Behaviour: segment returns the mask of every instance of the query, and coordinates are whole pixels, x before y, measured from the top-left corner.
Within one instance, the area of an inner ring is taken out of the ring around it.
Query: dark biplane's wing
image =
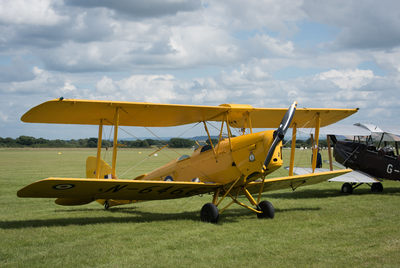
[[[304,186],[310,185],[322,182],[341,175],[348,173],[352,171],[351,169],[343,169],[345,170],[328,171],[316,173],[311,173],[309,172],[304,174],[292,176],[282,177],[278,178],[264,179],[264,183],[261,181],[250,182],[247,188],[251,193],[255,193],[259,192],[260,188],[263,187],[263,192],[289,188],[296,189],[299,187]]]
[[[379,182],[381,181],[377,179],[372,176],[360,171],[356,171],[352,170],[351,172],[332,178],[327,181],[334,182],[339,182],[358,183],[374,183]],[[296,174],[301,175],[310,173],[312,170],[311,168],[295,167],[293,171],[295,175]],[[326,169],[319,168],[315,169],[315,173],[327,172],[330,170]]]

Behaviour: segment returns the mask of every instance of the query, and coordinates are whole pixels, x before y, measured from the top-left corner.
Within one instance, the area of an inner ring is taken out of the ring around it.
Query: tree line
[[[96,138],[75,139],[67,140],[55,139],[57,140],[52,140],[41,138],[37,138],[29,136],[21,136],[15,139],[9,137],[5,138],[0,137],[0,147],[5,147],[16,148],[20,147],[45,148],[96,148],[98,139]],[[195,145],[195,141],[189,139],[179,138],[172,138],[168,140],[145,139],[141,140],[119,140],[118,143],[121,147],[132,148],[146,148],[154,146],[163,146],[168,144],[169,147],[180,148],[186,148],[191,147]],[[102,140],[102,148],[112,147],[113,143],[109,140]]]
[[[44,148],[97,148],[97,138],[74,139],[68,140],[59,140],[61,139],[52,140],[41,138],[37,138],[29,136],[21,136],[15,139],[7,137],[8,138],[0,138],[0,147],[7,147],[16,148],[21,147]],[[145,139],[141,140],[119,140],[118,143],[121,147],[132,148],[148,148],[154,146],[164,146],[168,144],[169,147],[176,148],[189,148],[195,146],[195,141],[191,139],[179,138],[172,138],[168,140]],[[306,140],[296,140],[296,147],[311,147],[311,138]],[[112,141],[108,140],[102,140],[102,148],[112,147]],[[327,143],[326,140],[320,140],[319,143],[320,147],[326,147]],[[291,147],[291,142],[282,141],[285,147]],[[218,140],[216,139],[212,139],[213,145],[217,144]],[[206,143],[209,143],[208,139]]]

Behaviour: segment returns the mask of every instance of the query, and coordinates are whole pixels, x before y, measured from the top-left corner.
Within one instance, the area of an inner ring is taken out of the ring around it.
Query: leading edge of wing
[[[156,200],[180,198],[212,192],[222,184],[212,183],[165,181],[153,181],[97,179],[73,178],[48,178],[33,183],[23,188],[17,192],[17,196],[22,197],[62,198],[92,198],[93,200],[100,199],[139,200]]]
[[[40,104],[32,108],[21,117],[22,122],[37,123],[74,124],[93,125],[99,125],[101,119],[103,125],[113,125],[115,120],[116,109],[119,108],[119,125],[124,126],[168,127],[193,123],[212,120],[219,117],[223,118],[222,114],[230,109],[229,107],[188,105],[148,103],[142,102],[101,101],[97,100],[63,99],[55,99]]]
[[[315,173],[311,173],[292,176],[282,177],[277,178],[265,179],[264,180],[263,192],[276,190],[288,188],[295,189],[301,186],[311,185],[314,184],[329,180],[330,179],[353,171],[350,169],[342,169],[344,170],[327,171]],[[263,181],[258,181],[249,183],[247,188],[250,192],[255,193],[259,192],[260,187],[262,187]]]

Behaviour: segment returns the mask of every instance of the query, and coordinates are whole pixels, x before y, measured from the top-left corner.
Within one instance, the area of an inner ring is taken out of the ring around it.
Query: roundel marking
[[[59,185],[55,185],[54,184],[53,189],[58,190],[65,190],[70,189],[75,187],[75,185],[73,184],[57,184]]]
[[[251,162],[255,161],[255,156],[252,151],[251,153],[250,151],[249,160]]]
[[[173,177],[169,175],[165,177],[164,181],[173,181]]]

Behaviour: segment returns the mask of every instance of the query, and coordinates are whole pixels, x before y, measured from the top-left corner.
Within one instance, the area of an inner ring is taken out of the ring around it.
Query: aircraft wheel
[[[262,218],[269,218],[273,219],[274,217],[274,213],[275,211],[273,205],[268,201],[261,201],[258,205],[258,209],[262,211],[262,213],[257,213],[257,217],[261,219]]]
[[[352,194],[353,189],[351,184],[349,183],[344,183],[342,186],[341,191],[342,193],[347,194]]]
[[[201,210],[201,221],[205,222],[216,223],[218,222],[219,216],[218,208],[212,203],[208,203],[204,205]]]
[[[374,192],[381,192],[383,191],[383,187],[382,183],[378,182],[379,183],[373,183],[371,186],[371,191]]]
[[[108,210],[109,208],[109,204],[108,200],[106,200],[103,205],[105,210]]]

